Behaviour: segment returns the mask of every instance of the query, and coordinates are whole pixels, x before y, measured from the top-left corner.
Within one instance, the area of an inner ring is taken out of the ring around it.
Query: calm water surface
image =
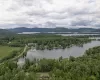
[[[56,35],[68,36],[87,36],[92,35],[90,36],[95,35],[100,35],[100,34],[58,34]]]
[[[89,49],[90,48],[92,48],[96,46],[100,46],[100,41],[92,41],[89,43],[87,43],[82,46],[84,47],[74,46],[73,46],[69,48],[64,49],[60,49],[46,50],[30,50],[28,51],[26,56],[24,58],[20,58],[18,61],[19,64],[24,62],[25,60],[25,58],[31,60],[35,59],[33,58],[39,59],[43,58],[52,59],[56,59],[62,56],[64,58],[69,58],[71,56],[78,57],[83,55],[85,51]]]

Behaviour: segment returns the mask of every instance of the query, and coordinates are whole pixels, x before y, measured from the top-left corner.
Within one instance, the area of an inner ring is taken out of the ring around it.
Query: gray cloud
[[[81,20],[79,21],[75,21],[70,24],[73,26],[89,26],[91,23],[91,21]]]
[[[46,27],[51,26],[49,27],[55,26],[59,26],[71,27],[99,27],[100,15],[100,13],[99,6],[95,6],[99,3],[96,4],[96,0],[65,0],[33,0],[0,0],[0,7],[3,7],[1,8],[0,9],[0,24],[3,26],[2,24],[6,24],[5,26],[9,24],[9,25],[13,24],[12,27],[14,26],[15,27],[25,26],[26,27],[33,27],[28,25],[35,25],[36,25],[40,27]],[[22,24],[23,25],[18,25],[18,24]],[[98,1],[100,0],[97,0]]]

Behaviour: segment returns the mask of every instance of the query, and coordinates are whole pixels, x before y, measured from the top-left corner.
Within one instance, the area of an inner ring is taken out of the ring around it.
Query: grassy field
[[[2,58],[8,56],[10,54],[11,54],[12,51],[16,50],[20,50],[22,48],[18,47],[14,47],[4,46],[0,46],[0,58]]]

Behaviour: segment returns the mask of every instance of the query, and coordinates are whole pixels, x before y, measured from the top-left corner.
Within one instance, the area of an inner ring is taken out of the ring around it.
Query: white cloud
[[[100,23],[100,1],[98,0],[0,0],[0,25],[10,24],[14,24],[16,25],[21,24],[25,25],[26,24],[38,24],[36,25],[44,24],[49,22],[54,23],[57,25],[68,27],[95,27],[99,25]],[[7,25],[6,28],[8,27]],[[44,27],[46,27],[45,25]]]

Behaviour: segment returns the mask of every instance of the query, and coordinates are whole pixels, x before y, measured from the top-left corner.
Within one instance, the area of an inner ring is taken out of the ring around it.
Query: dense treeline
[[[81,45],[90,41],[92,40],[88,39],[88,37],[82,36],[84,37],[79,36],[81,37],[69,37],[57,35],[45,34],[44,35],[40,34],[36,34],[34,35],[19,35],[8,37],[7,37],[0,39],[0,45],[7,45],[13,47],[23,47],[26,45],[24,44],[34,43],[32,46],[36,47],[36,49],[42,49],[40,50],[49,49],[50,50],[54,48],[61,48],[66,49],[64,48],[69,47],[73,45]]]
[[[53,59],[45,59],[37,60],[35,59],[32,61],[31,62],[28,60],[25,61],[25,65],[24,66],[20,68],[21,67],[18,67],[16,62],[7,62],[1,65],[0,66],[0,80],[39,80],[40,76],[41,75],[37,75],[37,73],[42,72],[42,73],[47,72],[48,72],[49,76],[50,77],[46,80],[100,80],[100,46],[92,48],[88,50],[87,50],[83,56],[81,57],[76,57],[78,58],[71,57],[68,59],[64,59],[61,57],[58,59],[57,60]],[[40,79],[43,80],[45,79]]]

